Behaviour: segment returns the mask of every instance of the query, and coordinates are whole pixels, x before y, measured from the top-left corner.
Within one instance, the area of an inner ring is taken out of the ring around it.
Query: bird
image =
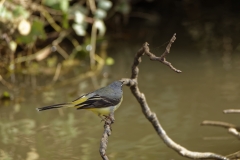
[[[110,114],[115,112],[118,109],[122,102],[123,98],[123,94],[122,87],[124,83],[124,80],[119,80],[113,82],[107,86],[96,90],[92,92],[85,94],[74,100],[70,102],[57,104],[47,106],[43,107],[37,108],[36,107],[37,111],[43,111],[51,109],[60,108],[67,108],[72,107],[77,109],[78,110],[84,109],[89,110],[93,112],[99,116],[102,120],[106,120],[106,118],[110,118]]]

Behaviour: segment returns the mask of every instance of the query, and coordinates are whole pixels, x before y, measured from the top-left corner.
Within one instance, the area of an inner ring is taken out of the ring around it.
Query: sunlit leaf
[[[0,97],[0,100],[4,101],[7,100],[11,100],[11,96],[9,92],[5,91],[4,91]]]
[[[75,31],[77,35],[82,36],[86,35],[86,32],[84,27],[80,24],[73,24],[73,26],[72,26]]]
[[[98,8],[104,9],[105,10],[109,10],[112,6],[112,2],[108,0],[100,0],[98,3]]]
[[[59,5],[59,0],[44,0],[42,1],[44,5],[54,8],[54,5],[55,7],[58,3]]]
[[[111,57],[107,57],[106,60],[106,65],[113,65],[115,62],[113,58]]]
[[[69,1],[67,0],[63,0],[59,1],[60,3],[60,9],[64,12],[66,13],[68,11],[69,7]]]
[[[21,20],[18,26],[18,30],[21,35],[28,35],[29,34],[31,29],[31,25],[30,22],[24,19],[22,20]]]
[[[30,33],[27,35],[26,36],[22,35],[17,36],[16,41],[18,43],[23,44],[27,44],[35,42],[37,38],[45,39],[46,37],[46,35],[44,29],[44,25],[42,21],[35,19],[32,23],[32,25]]]
[[[103,36],[104,35],[106,31],[106,27],[103,21],[101,20],[96,20],[94,24],[95,26],[99,31],[99,36]]]
[[[10,41],[9,46],[9,47],[11,50],[11,51],[15,52],[15,51],[17,47],[17,43],[14,41]]]
[[[85,15],[81,12],[80,11],[76,11],[75,14],[75,15],[74,19],[76,23],[81,24],[84,22]]]
[[[84,7],[78,3],[75,3],[72,7],[71,5],[71,9],[68,10],[70,11],[68,11],[70,15],[75,15],[76,12],[80,12],[85,15],[87,15],[89,13],[89,9],[85,7]]]
[[[26,9],[21,6],[16,6],[16,8],[12,11],[14,12],[12,12],[14,17],[21,17],[25,19],[27,19],[30,15],[30,14]]]
[[[97,9],[95,13],[95,17],[99,19],[104,19],[107,15],[106,11],[102,9]]]
[[[8,11],[3,5],[0,5],[0,17],[8,20],[13,18],[12,12]]]

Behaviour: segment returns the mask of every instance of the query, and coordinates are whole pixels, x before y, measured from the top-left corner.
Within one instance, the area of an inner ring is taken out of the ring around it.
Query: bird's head
[[[117,81],[115,81],[109,85],[109,87],[114,88],[122,88],[122,87],[124,83],[123,81],[119,80]]]

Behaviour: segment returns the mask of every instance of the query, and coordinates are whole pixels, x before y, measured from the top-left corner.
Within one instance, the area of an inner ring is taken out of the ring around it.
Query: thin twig
[[[227,109],[223,111],[223,112],[227,114],[230,113],[240,113],[240,109]]]
[[[69,55],[68,54],[60,45],[56,45],[57,50],[58,52],[63,58],[68,59]]]
[[[56,82],[58,80],[61,70],[61,65],[62,67],[61,63],[58,63],[55,73],[53,78],[53,82]]]
[[[207,125],[212,126],[216,126],[226,128],[236,128],[237,126],[233,124],[219,121],[212,121],[206,120],[202,122],[201,125],[206,126]]]
[[[202,122],[201,125],[205,125],[206,127],[206,125],[215,126],[226,128],[227,128],[229,133],[230,133],[236,137],[240,139],[240,133],[238,131],[240,130],[240,126],[237,126],[233,124],[224,122],[216,121],[210,121],[206,120]]]
[[[91,37],[91,43],[90,58],[90,63],[91,69],[94,69],[95,63],[95,56],[96,44],[97,32],[96,23],[94,22],[92,26]]]
[[[0,82],[9,89],[12,89],[13,88],[12,84],[3,79],[3,78],[0,74]]]
[[[159,57],[155,56],[152,52],[151,54],[150,50],[148,46],[150,45],[146,42],[144,43],[143,50],[150,58],[150,60],[162,62],[164,64],[168,66],[173,70],[178,73],[181,73],[182,71],[177,69],[174,67],[173,67],[171,63],[166,60],[166,56],[170,53],[170,49],[172,44],[176,39],[176,32],[171,39],[169,43],[166,48],[165,52]]]
[[[176,34],[174,34],[169,43],[166,49],[166,50],[161,57],[157,57],[151,53],[149,51],[148,43],[144,43],[142,48],[139,50],[135,56],[134,61],[132,67],[132,72],[131,79],[123,79],[125,85],[130,86],[130,88],[133,94],[139,103],[142,109],[142,111],[145,116],[153,126],[155,130],[157,133],[167,146],[171,148],[177,152],[182,156],[194,159],[216,159],[227,160],[227,158],[223,156],[213,153],[207,152],[203,153],[199,152],[194,152],[190,151],[178,144],[173,141],[166,133],[159,122],[157,117],[156,114],[151,111],[148,105],[145,97],[143,93],[141,93],[138,87],[138,81],[137,79],[139,71],[138,65],[140,64],[141,60],[141,56],[142,56],[146,53],[150,58],[152,60],[156,60],[161,62],[167,65],[173,70],[178,73],[182,72],[181,71],[174,68],[170,63],[166,61],[166,56],[170,51],[171,44],[175,41],[176,37]]]
[[[228,132],[235,136],[239,139],[240,139],[240,132],[238,132],[236,128],[230,128],[229,127]]]

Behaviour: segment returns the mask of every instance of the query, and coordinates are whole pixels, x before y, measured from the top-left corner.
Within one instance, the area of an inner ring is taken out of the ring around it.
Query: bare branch
[[[134,61],[132,67],[132,72],[131,79],[121,79],[123,80],[125,85],[129,86],[133,94],[139,103],[142,109],[142,112],[152,125],[157,133],[167,146],[171,148],[177,152],[182,156],[194,159],[216,159],[227,160],[227,158],[223,156],[212,153],[206,152],[207,153],[195,152],[190,151],[178,144],[173,141],[166,133],[159,122],[157,117],[156,114],[151,111],[148,105],[145,97],[143,93],[141,93],[138,87],[137,77],[138,77],[139,70],[138,65],[140,64],[141,60],[141,55],[142,57],[145,53],[151,58],[149,59],[159,61],[167,65],[173,70],[178,73],[182,72],[181,71],[174,68],[170,63],[166,61],[166,55],[170,53],[171,44],[175,41],[176,37],[176,34],[174,34],[169,43],[166,49],[166,50],[161,57],[157,57],[149,51],[148,43],[147,42],[143,44],[143,47],[139,50],[135,56]]]
[[[101,139],[99,153],[100,151],[100,154],[103,160],[108,160],[108,158],[106,154],[107,145],[108,141],[108,138],[111,134],[111,124],[115,123],[114,122],[114,114],[112,113],[109,115],[110,116],[105,118],[104,131]]]
[[[237,137],[239,140],[240,138],[240,132],[238,132],[236,128],[229,128],[228,131],[230,133]]]
[[[228,129],[228,132],[240,139],[240,133],[238,131],[240,130],[240,126],[237,126],[233,124],[224,122],[216,121],[210,121],[206,120],[202,122],[201,125],[205,125],[216,126],[226,128]]]
[[[149,56],[150,60],[162,62],[164,64],[168,66],[174,71],[178,73],[181,73],[182,71],[177,69],[173,67],[171,63],[166,60],[166,56],[170,53],[170,49],[172,44],[176,39],[176,32],[171,39],[169,43],[166,48],[165,52],[159,57],[155,56],[152,52],[151,54],[150,50],[148,46],[150,45],[146,42],[144,43],[143,48],[143,52],[144,52]]]
[[[228,114],[229,113],[240,113],[240,109],[226,109],[228,110],[224,110],[223,112]]]
[[[12,84],[3,79],[3,78],[0,74],[0,82],[9,89],[12,89],[13,88]]]
[[[237,126],[233,124],[224,122],[216,121],[212,121],[206,120],[202,122],[201,125],[202,125],[217,126],[225,128],[237,128]]]

